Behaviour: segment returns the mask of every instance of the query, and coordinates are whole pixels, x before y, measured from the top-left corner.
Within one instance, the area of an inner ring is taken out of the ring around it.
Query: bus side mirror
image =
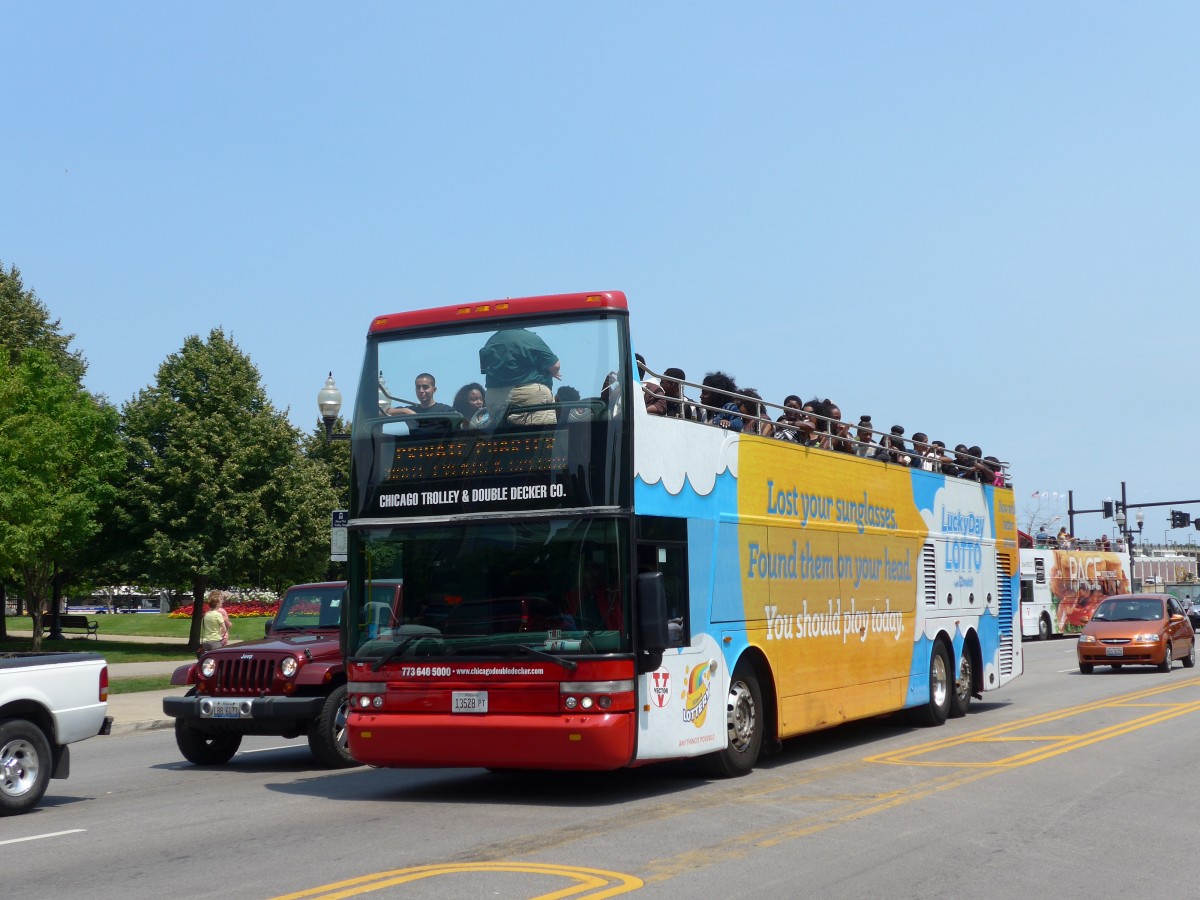
[[[670,644],[667,607],[663,576],[661,572],[640,573],[637,578],[637,631],[640,651],[651,654],[657,654],[660,660],[662,653]]]

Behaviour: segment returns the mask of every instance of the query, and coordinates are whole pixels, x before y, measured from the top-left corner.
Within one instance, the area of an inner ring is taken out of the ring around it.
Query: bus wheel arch
[[[776,734],[775,727],[774,704],[766,701],[768,694],[774,698],[774,686],[767,663],[757,653],[748,651],[739,660],[731,674],[725,704],[725,711],[728,733],[728,743],[724,749],[701,757],[699,761],[704,772],[711,777],[728,778],[746,775],[753,769],[765,745],[773,742],[765,736]]]

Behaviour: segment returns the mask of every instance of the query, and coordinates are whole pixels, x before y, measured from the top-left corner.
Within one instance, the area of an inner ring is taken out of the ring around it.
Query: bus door
[[[638,676],[638,695],[641,699],[637,759],[665,759],[699,755],[724,748],[727,737],[725,694],[727,690],[723,656],[701,623],[692,623],[689,607],[686,519],[639,516],[636,555],[638,572],[662,572],[667,602],[671,646],[664,652],[660,668]]]

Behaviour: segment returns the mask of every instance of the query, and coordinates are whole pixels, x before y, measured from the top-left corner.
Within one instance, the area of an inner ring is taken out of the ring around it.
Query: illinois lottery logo
[[[683,721],[691,723],[698,729],[703,727],[709,705],[712,679],[717,670],[717,664],[714,659],[700,664],[689,670],[686,680],[687,686],[681,696],[684,702]]]

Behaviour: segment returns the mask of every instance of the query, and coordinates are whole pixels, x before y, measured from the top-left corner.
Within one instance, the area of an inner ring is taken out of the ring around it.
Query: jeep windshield
[[[383,578],[404,580],[406,618],[393,627],[381,627],[369,602],[351,613],[349,654],[361,661],[420,656],[507,656],[549,653],[559,657],[630,649],[628,597],[623,587],[629,583],[625,521],[543,518],[528,521],[497,521],[371,529],[362,535],[363,561],[373,583]]]
[[[271,627],[274,632],[286,630],[308,630],[322,628],[338,629],[340,622],[341,612],[344,604],[345,588],[340,586],[323,586],[319,587],[289,589],[281,602],[279,611]]]

